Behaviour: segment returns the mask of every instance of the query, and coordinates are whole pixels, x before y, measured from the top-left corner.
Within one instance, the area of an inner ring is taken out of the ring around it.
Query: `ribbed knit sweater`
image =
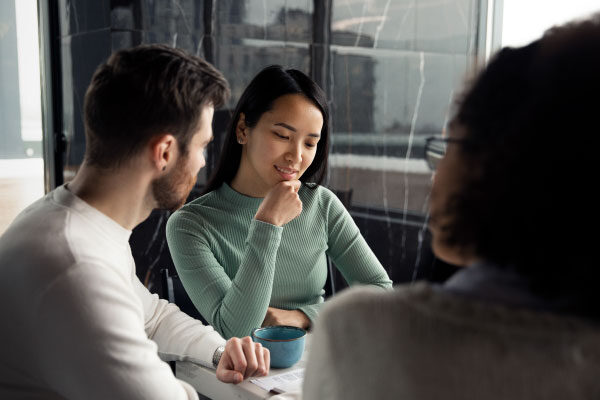
[[[313,188],[302,186],[298,193],[303,205],[301,214],[282,228],[256,220],[254,216],[263,199],[248,197],[237,192],[224,183],[220,188],[189,203],[171,217],[167,225],[167,240],[176,268],[184,286],[193,303],[210,324],[226,338],[249,335],[253,328],[261,326],[269,306],[288,310],[299,309],[314,321],[322,304],[327,271],[327,253],[349,284],[358,283],[390,288],[391,283],[384,269],[368,246],[355,223],[338,198],[329,190],[320,186]]]

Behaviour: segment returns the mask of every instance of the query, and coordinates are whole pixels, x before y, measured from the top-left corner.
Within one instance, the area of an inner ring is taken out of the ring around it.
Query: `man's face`
[[[212,120],[215,109],[211,106],[204,106],[201,116],[200,125],[190,141],[185,155],[179,154],[174,168],[167,174],[155,180],[152,184],[153,194],[157,204],[157,208],[175,211],[185,204],[186,199],[196,182],[197,176],[200,170],[205,164],[205,157],[204,153],[208,143],[213,139],[212,130]]]

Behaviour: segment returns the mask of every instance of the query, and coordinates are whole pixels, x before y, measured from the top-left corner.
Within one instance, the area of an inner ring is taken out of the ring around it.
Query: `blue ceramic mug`
[[[254,342],[260,343],[270,351],[270,366],[273,368],[286,368],[290,367],[300,360],[304,350],[305,344],[306,331],[300,328],[288,326],[269,326],[267,327],[259,328],[252,330],[252,338]]]

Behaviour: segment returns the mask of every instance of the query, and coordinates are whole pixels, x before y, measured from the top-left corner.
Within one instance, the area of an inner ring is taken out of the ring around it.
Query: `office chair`
[[[180,279],[177,274],[173,275],[169,274],[169,270],[165,268],[160,270],[161,282],[162,286],[161,297],[176,305],[185,313],[193,318],[201,321],[204,325],[208,325],[207,321],[202,316],[198,311],[187,294]],[[174,375],[176,374],[176,370],[175,361],[168,361]]]
[[[177,274],[171,275],[168,269],[166,267],[160,271],[163,290],[163,296],[161,296],[179,307],[181,311],[192,317],[201,321],[204,325],[208,325],[207,321],[204,318],[198,311],[186,292],[180,279]]]

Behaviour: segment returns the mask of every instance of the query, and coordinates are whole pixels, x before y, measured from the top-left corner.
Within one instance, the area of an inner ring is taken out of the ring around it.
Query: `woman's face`
[[[451,222],[452,216],[448,214],[448,205],[453,197],[462,189],[464,177],[470,172],[461,155],[461,142],[448,142],[445,156],[440,160],[434,173],[429,206],[430,210],[429,229],[432,235],[432,250],[437,257],[448,263],[459,266],[465,266],[471,264],[474,260],[473,253],[469,250],[446,244],[447,233],[441,228]],[[464,139],[464,130],[454,123],[449,130],[449,138]]]
[[[264,113],[253,128],[248,128],[245,124],[243,113],[238,122],[236,132],[238,140],[243,146],[241,162],[237,174],[232,183],[234,189],[244,194],[254,197],[264,197],[273,186],[284,180],[298,180],[314,160],[323,124],[323,114],[312,102],[302,95],[292,94],[280,97],[274,101],[272,109]]]

